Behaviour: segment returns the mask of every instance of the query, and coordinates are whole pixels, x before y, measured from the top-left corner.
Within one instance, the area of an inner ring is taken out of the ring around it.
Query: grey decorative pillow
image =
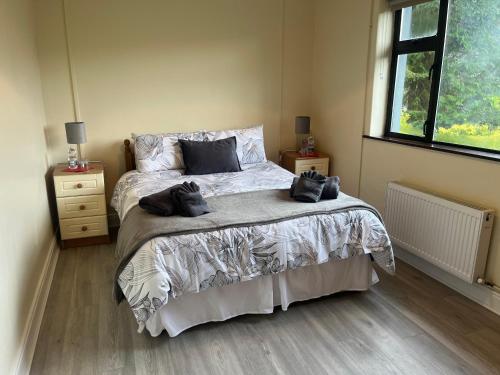
[[[179,143],[179,139],[202,141],[207,140],[207,136],[205,131],[199,131],[188,133],[170,133],[134,135],[134,140],[136,167],[139,172],[151,172],[176,169],[185,169],[182,153]]]
[[[186,167],[185,171],[186,175],[198,175],[215,173],[236,172],[242,171],[241,170],[236,151],[236,139],[234,136],[229,138],[212,141],[201,142],[179,139],[181,146]]]
[[[232,137],[236,137],[237,147],[237,153],[240,164],[253,164],[267,161],[264,146],[263,125],[259,125],[250,128],[218,131],[211,131],[206,133],[209,140],[217,140]]]

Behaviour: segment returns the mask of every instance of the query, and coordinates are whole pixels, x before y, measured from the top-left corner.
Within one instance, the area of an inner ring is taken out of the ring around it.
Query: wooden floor
[[[136,324],[127,304],[116,306],[111,299],[113,268],[113,245],[64,250],[60,254],[32,366],[31,374],[462,374],[500,374],[500,317],[492,313],[401,262],[397,263],[397,274],[394,278],[379,271],[382,281],[367,292],[345,293],[294,305],[286,312],[278,310],[273,315],[252,315],[240,317],[221,323],[208,324],[193,328],[172,339],[164,334],[157,338],[136,332]]]

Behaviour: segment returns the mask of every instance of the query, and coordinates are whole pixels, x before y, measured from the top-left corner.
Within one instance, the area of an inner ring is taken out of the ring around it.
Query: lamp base
[[[307,139],[309,136],[309,134],[296,134],[296,147],[299,152],[300,152],[301,149],[303,149],[305,144],[307,144]]]
[[[90,171],[88,170],[93,169],[89,166],[83,167],[79,165],[77,168],[72,168],[68,167],[63,170],[65,172],[69,172],[80,173]]]
[[[301,155],[302,156],[312,156],[314,153],[315,145],[315,141],[313,137],[309,134],[298,134],[297,137],[297,145],[298,151]]]
[[[320,157],[320,154],[318,152],[314,151],[305,151],[303,152],[299,150],[299,153],[301,157],[306,158],[316,158]]]

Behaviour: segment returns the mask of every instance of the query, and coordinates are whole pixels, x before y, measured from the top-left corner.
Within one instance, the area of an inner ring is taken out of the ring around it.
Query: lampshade
[[[66,133],[67,139],[67,144],[82,144],[87,142],[86,133],[86,128],[84,122],[69,122],[65,124]]]
[[[295,133],[298,134],[310,134],[310,117],[308,116],[297,116],[295,120]]]

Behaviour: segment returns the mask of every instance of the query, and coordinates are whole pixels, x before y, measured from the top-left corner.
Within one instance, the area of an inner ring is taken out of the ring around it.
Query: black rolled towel
[[[325,177],[316,173],[316,172],[309,171],[301,174],[301,175],[294,187],[292,195],[295,200],[303,202],[310,202],[314,203],[319,201],[326,181]]]
[[[184,182],[181,187],[173,191],[172,191],[171,195],[176,207],[176,212],[183,216],[196,217],[212,211],[208,207],[207,202],[203,198],[200,192],[199,186],[194,182]]]
[[[330,177],[326,177],[326,181],[321,194],[321,200],[326,199],[337,199],[340,191],[340,178],[337,176]],[[294,177],[292,184],[289,191],[290,197],[294,198],[294,193],[295,187],[298,181],[299,181],[299,177]],[[322,175],[317,175],[320,176]]]
[[[290,195],[290,197],[294,198],[293,197],[293,193],[294,194],[295,187],[299,179],[299,177],[294,177],[292,184],[289,191]]]
[[[325,177],[319,174],[315,171],[307,171],[300,174],[302,175],[299,177],[294,177],[292,184],[289,191],[290,195],[290,197],[294,198],[294,193],[295,187],[300,177],[304,176],[309,178],[323,180]]]
[[[174,214],[176,210],[175,204],[171,196],[171,192],[180,188],[184,185],[178,184],[157,193],[144,197],[139,200],[139,206],[148,212],[155,215],[164,216],[170,216]]]
[[[331,177],[327,177],[321,196],[321,199],[337,199],[340,189],[340,178],[337,176],[333,176]]]

